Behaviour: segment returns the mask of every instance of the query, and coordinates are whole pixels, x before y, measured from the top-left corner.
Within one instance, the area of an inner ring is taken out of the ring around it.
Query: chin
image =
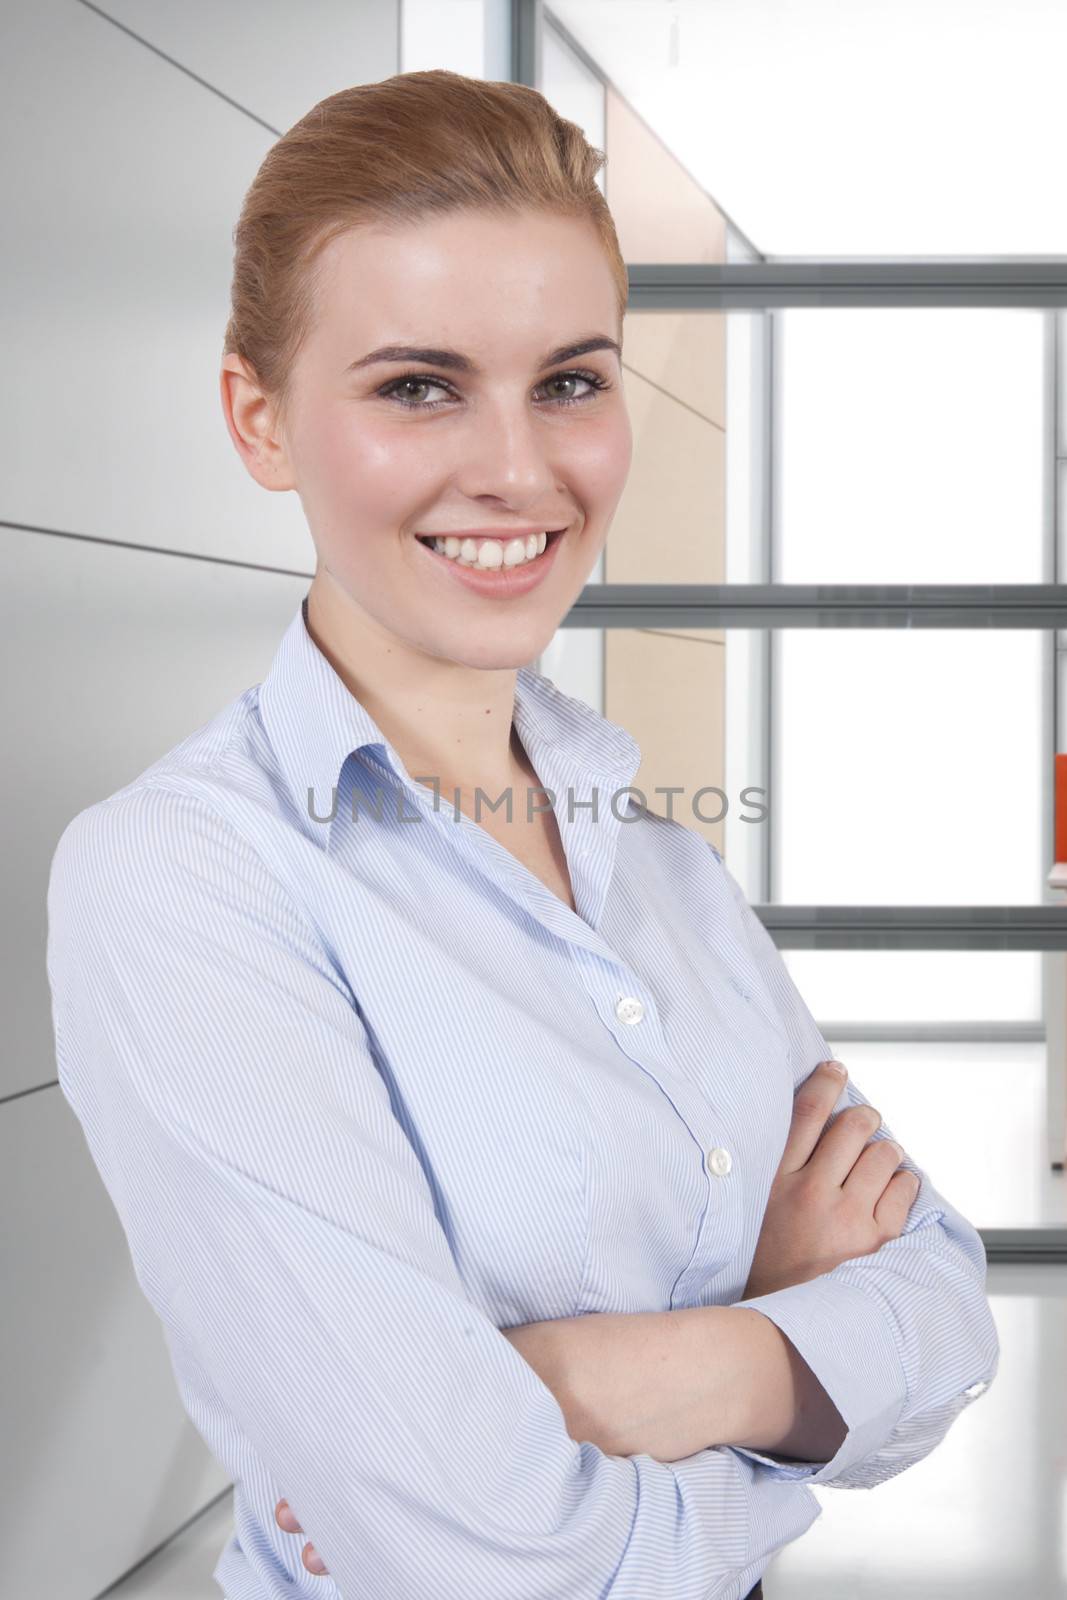
[[[529,641],[516,640],[514,627],[509,637],[496,640],[473,641],[468,635],[451,647],[447,641],[441,640],[432,646],[427,642],[430,653],[477,670],[490,671],[512,671],[534,664],[553,637],[555,629],[546,632],[542,629]]]

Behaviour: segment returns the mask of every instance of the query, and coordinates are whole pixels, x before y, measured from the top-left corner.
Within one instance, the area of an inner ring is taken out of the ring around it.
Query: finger
[[[885,1136],[883,1131],[883,1136],[873,1138],[861,1151],[844,1182],[844,1191],[867,1210],[873,1213],[889,1182],[904,1159],[904,1151],[897,1142]]]
[[[779,1172],[793,1172],[799,1170],[810,1158],[818,1143],[828,1119],[843,1091],[847,1080],[847,1071],[841,1063],[836,1063],[842,1070],[836,1072],[828,1061],[817,1065],[795,1092],[791,1125],[779,1165]]]
[[[918,1194],[922,1182],[917,1175],[903,1168],[895,1173],[874,1209],[874,1218],[880,1228],[895,1237],[899,1236],[905,1226],[909,1212]]]
[[[291,1533],[300,1533],[304,1532],[294,1513],[286,1500],[280,1499],[276,1507],[275,1516],[279,1526],[285,1531]]]
[[[308,1543],[303,1549],[302,1554],[303,1563],[307,1569],[315,1575],[324,1575],[328,1570],[312,1544]]]
[[[809,1165],[818,1172],[822,1181],[843,1186],[870,1139],[882,1129],[882,1119],[877,1109],[862,1101],[858,1105],[845,1107],[825,1131]]]

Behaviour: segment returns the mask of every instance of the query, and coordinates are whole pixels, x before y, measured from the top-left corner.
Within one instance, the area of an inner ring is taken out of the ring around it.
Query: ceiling
[[[1067,0],[548,0],[546,7],[761,253],[773,258],[1060,255],[1067,252],[1067,153],[1063,107],[1067,78]]]

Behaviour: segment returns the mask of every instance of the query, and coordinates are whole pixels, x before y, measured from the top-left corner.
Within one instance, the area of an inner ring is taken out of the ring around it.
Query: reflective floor
[[[944,1441],[925,1461],[872,1491],[816,1490],[824,1513],[805,1535],[774,1558],[765,1575],[766,1600],[1039,1600],[1065,1600],[1067,1584],[1067,1267],[991,1266],[988,1274],[990,1301],[1001,1339],[1001,1366],[993,1387],[959,1417]],[[210,1573],[232,1526],[228,1494],[121,1585],[109,1591],[108,1600],[220,1600]]]

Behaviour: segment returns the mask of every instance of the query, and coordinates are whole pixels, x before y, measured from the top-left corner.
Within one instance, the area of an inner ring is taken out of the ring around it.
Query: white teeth
[[[518,537],[506,542],[496,539],[460,539],[454,536],[435,539],[433,547],[438,553],[461,563],[487,569],[519,565],[535,559],[544,551],[547,543],[547,531],[522,537]]]

